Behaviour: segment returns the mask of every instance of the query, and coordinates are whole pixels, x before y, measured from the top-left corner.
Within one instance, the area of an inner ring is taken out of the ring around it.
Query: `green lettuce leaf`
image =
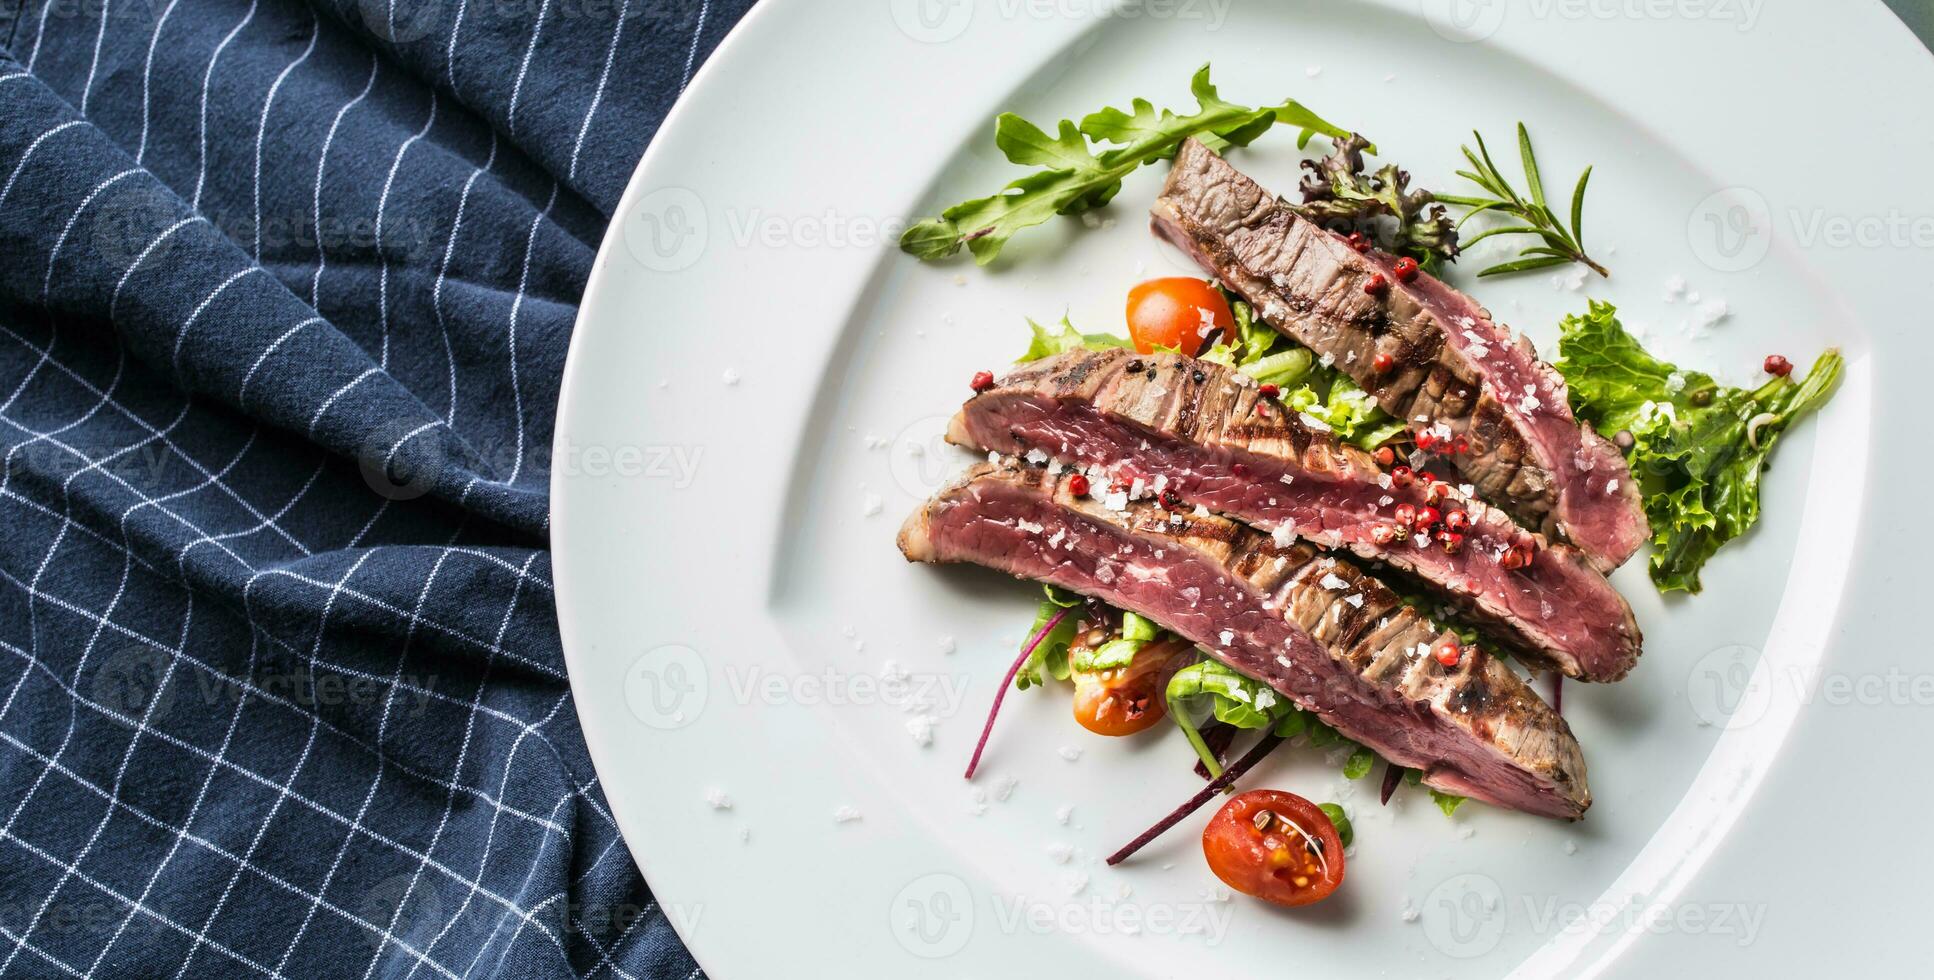
[[[1070,677],[1069,650],[1076,637],[1079,616],[1071,612],[1040,642],[1016,674],[1015,685],[1018,691],[1045,684],[1045,676],[1064,682]],[[1082,597],[1044,584],[1045,597],[1037,609],[1037,615],[1025,635],[1024,643],[1034,637],[1052,617],[1081,603]]]
[[[1466,797],[1445,793],[1433,788],[1428,791],[1431,798],[1437,805],[1446,817],[1451,816],[1468,799]]]
[[[1658,590],[1700,592],[1700,568],[1725,544],[1748,531],[1760,517],[1760,478],[1778,438],[1796,421],[1828,400],[1844,368],[1838,350],[1823,353],[1802,380],[1774,377],[1754,390],[1723,386],[1703,372],[1685,370],[1651,356],[1621,327],[1612,304],[1593,301],[1587,314],[1568,317],[1562,324],[1557,367],[1566,379],[1574,412],[1609,438],[1622,431],[1633,436],[1628,455],[1655,544],[1649,571]]]
[[[1113,348],[1132,348],[1132,344],[1124,338],[1109,334],[1083,334],[1076,330],[1065,315],[1056,329],[1051,330],[1032,320],[1027,321],[1032,333],[1029,348],[1015,363],[1024,363],[1039,360],[1072,350],[1082,349],[1095,351]]]
[[[1347,759],[1342,771],[1346,778],[1353,780],[1362,778],[1369,773],[1377,758],[1376,753],[1359,745]]]
[[[1206,659],[1176,672],[1165,691],[1171,707],[1184,706],[1199,699],[1206,700],[1214,717],[1221,722],[1245,729],[1273,728],[1287,715],[1300,712],[1292,703],[1265,684],[1244,675],[1214,660]]]
[[[901,238],[901,249],[926,261],[951,256],[965,243],[980,264],[991,262],[1015,233],[1056,216],[1080,214],[1106,205],[1121,188],[1123,179],[1142,166],[1172,156],[1187,137],[1199,138],[1217,150],[1246,145],[1279,123],[1299,128],[1299,147],[1319,132],[1337,140],[1349,134],[1291,99],[1272,107],[1250,108],[1222,100],[1211,80],[1207,63],[1192,76],[1191,92],[1198,102],[1197,112],[1181,116],[1137,98],[1128,111],[1107,107],[1084,118],[1080,125],[1063,119],[1052,135],[1016,114],[1004,113],[996,121],[995,143],[1011,163],[1042,168],[1017,179],[996,195],[970,200],[946,209],[940,217],[912,225]],[[1088,141],[1114,145],[1098,151]]]
[[[1324,803],[1318,805],[1318,809],[1328,817],[1334,826],[1338,834],[1339,840],[1343,847],[1348,848],[1353,842],[1353,828],[1351,823],[1341,806],[1335,803]]]

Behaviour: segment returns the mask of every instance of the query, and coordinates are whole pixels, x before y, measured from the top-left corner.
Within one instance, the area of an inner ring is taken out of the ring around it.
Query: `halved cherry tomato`
[[[1234,797],[1216,815],[1203,832],[1203,849],[1211,872],[1232,889],[1281,906],[1295,907],[1314,903],[1329,897],[1343,881],[1345,870],[1343,846],[1334,824],[1319,808],[1300,796],[1276,790],[1255,790]]]
[[[1129,291],[1126,312],[1129,334],[1138,352],[1149,355],[1158,347],[1173,348],[1193,357],[1217,331],[1232,332],[1234,321],[1230,306],[1217,290],[1200,278],[1172,277],[1151,280],[1138,284]]]
[[[1108,736],[1126,736],[1142,731],[1154,725],[1165,716],[1165,694],[1169,679],[1189,661],[1190,645],[1172,634],[1142,646],[1128,666],[1096,672],[1075,671],[1072,676],[1075,686],[1073,713],[1078,723],[1091,732]],[[1082,642],[1106,642],[1108,633],[1097,631],[1082,638]]]

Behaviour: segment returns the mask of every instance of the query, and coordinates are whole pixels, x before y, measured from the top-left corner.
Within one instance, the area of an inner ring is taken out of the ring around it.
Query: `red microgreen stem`
[[[1110,867],[1119,864],[1201,807],[1231,785],[1285,740],[1272,734],[1264,736],[1250,751],[1186,802],[1128,844],[1107,858],[1106,862]]]
[[[1403,773],[1403,768],[1387,762],[1380,792],[1380,805],[1387,805],[1401,781]]]
[[[1007,671],[990,708],[982,731],[964,775],[967,780],[972,779],[990,736],[996,718],[1004,698],[1020,669],[1032,655],[1037,646],[1055,629],[1071,610],[1064,607],[1049,619],[1024,647],[1020,654]]]
[[[1564,675],[1554,673],[1553,692],[1553,706],[1554,712],[1562,717],[1563,685]]]
[[[1203,740],[1212,754],[1219,760],[1224,758],[1239,729],[1232,725],[1216,722],[1210,725],[1202,734]],[[1206,780],[1212,778],[1204,761],[1198,759],[1194,768],[1197,775]]]

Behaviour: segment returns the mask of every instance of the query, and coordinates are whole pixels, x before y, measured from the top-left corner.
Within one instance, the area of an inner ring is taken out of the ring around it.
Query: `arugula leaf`
[[[1685,370],[1651,356],[1621,327],[1612,304],[1593,301],[1587,314],[1567,317],[1562,326],[1557,367],[1566,378],[1574,411],[1604,434],[1631,433],[1632,445],[1628,453],[1654,540],[1649,572],[1658,590],[1700,592],[1699,570],[1720,547],[1748,531],[1759,518],[1760,477],[1778,437],[1800,418],[1824,405],[1841,374],[1844,362],[1836,349],[1822,354],[1802,381],[1777,376],[1752,390],[1720,385],[1706,373]]]
[[[1078,617],[1071,615],[1065,617],[1036,647],[1016,675],[1015,686],[1017,690],[1026,690],[1031,686],[1044,685],[1044,674],[1060,681],[1066,681],[1070,675],[1068,652],[1076,637]],[[1057,613],[1080,604],[1082,597],[1044,584],[1045,599],[1038,606],[1037,615],[1025,635],[1030,640]]]
[[[1032,339],[1026,352],[1015,363],[1024,363],[1042,359],[1071,350],[1084,349],[1093,351],[1111,348],[1132,348],[1132,344],[1126,339],[1110,334],[1081,334],[1073,326],[1065,315],[1060,322],[1058,331],[1051,331],[1031,319],[1027,321],[1032,332]]]
[[[1318,132],[1339,140],[1348,134],[1291,99],[1272,107],[1250,108],[1222,100],[1210,79],[1210,65],[1204,64],[1193,76],[1190,87],[1199,109],[1191,115],[1178,115],[1138,98],[1131,103],[1131,112],[1109,107],[1084,117],[1080,125],[1062,119],[1053,136],[1014,113],[1003,113],[996,121],[995,143],[1012,163],[1043,168],[1018,178],[995,195],[966,201],[946,209],[940,217],[915,224],[901,236],[901,249],[926,261],[953,255],[965,243],[980,265],[990,263],[1014,234],[1058,215],[1075,215],[1104,206],[1120,191],[1123,179],[1141,166],[1172,156],[1186,138],[1196,137],[1216,149],[1246,145],[1279,123],[1299,128],[1299,148]],[[1097,153],[1087,141],[1115,145]]]

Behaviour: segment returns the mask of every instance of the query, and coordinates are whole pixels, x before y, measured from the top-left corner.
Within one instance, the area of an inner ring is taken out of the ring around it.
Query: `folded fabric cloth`
[[[698,972],[630,861],[582,744],[557,638],[546,537],[551,421],[575,306],[603,231],[636,159],[678,91],[751,0],[92,0],[0,0],[0,696],[0,973],[134,977],[692,976]]]

